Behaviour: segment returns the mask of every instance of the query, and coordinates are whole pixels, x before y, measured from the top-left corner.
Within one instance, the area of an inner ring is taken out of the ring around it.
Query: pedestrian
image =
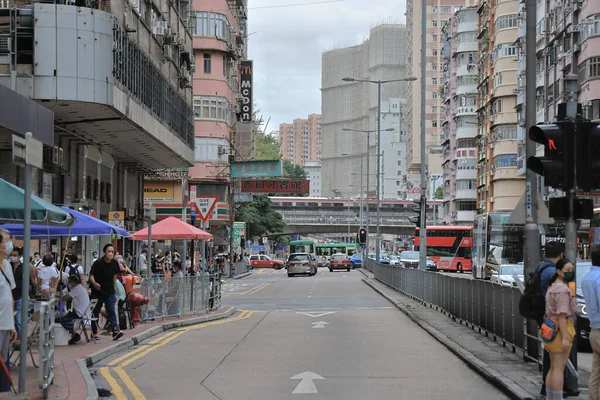
[[[85,278],[84,271],[82,266],[78,264],[79,258],[76,254],[70,254],[69,257],[70,264],[65,267],[65,272],[67,276],[68,277],[72,275],[76,275],[79,277],[79,281],[80,281],[82,285],[85,281]]]
[[[0,357],[2,357],[7,367],[10,366],[9,358],[10,344],[17,340],[17,333],[15,329],[12,290],[16,287],[13,275],[12,267],[6,258],[13,250],[13,244],[10,238],[10,233],[5,229],[0,228],[0,271],[2,276],[0,276]],[[8,379],[0,368],[0,392],[4,392],[11,391],[11,386]]]
[[[556,272],[556,263],[563,258],[564,252],[564,244],[557,241],[550,241],[545,244],[545,259],[541,262],[535,273],[539,273],[541,290],[541,295],[545,298],[552,279]],[[543,355],[543,370],[541,394],[542,396],[546,396],[546,388],[545,384],[547,375],[550,369],[550,355],[544,348]]]
[[[82,338],[75,330],[75,321],[82,318],[88,310],[90,300],[87,291],[82,284],[78,275],[72,275],[68,277],[67,284],[70,293],[61,296],[57,294],[57,299],[60,301],[71,301],[72,305],[72,309],[65,315],[59,318],[58,322],[71,334],[71,337],[67,344],[72,345],[76,343]]]
[[[97,251],[94,251],[92,254],[92,260],[90,266],[91,267],[99,257],[99,255]]]
[[[112,244],[106,244],[103,249],[104,257],[100,258],[94,263],[90,272],[90,283],[92,290],[92,298],[98,299],[97,304],[93,311],[93,315],[98,318],[103,305],[105,306],[109,322],[112,327],[113,335],[112,333],[113,340],[117,340],[124,335],[120,330],[115,309],[116,297],[115,298],[117,276],[121,271],[118,262],[114,259],[115,249]],[[92,330],[94,339],[99,340],[97,321],[92,321]]]
[[[142,278],[147,278],[148,263],[147,254],[148,256],[148,252],[145,248],[138,257],[138,270]]]
[[[592,367],[591,374],[588,385],[589,400],[600,400],[600,245],[597,244],[591,247],[591,257],[592,267],[583,280],[582,287],[587,313],[590,323],[591,331],[589,340],[593,352]]]
[[[15,328],[18,336],[20,337],[21,327],[21,320],[23,277],[23,265],[21,261],[22,252],[20,248],[14,247],[12,252],[9,255],[9,261],[12,267],[13,276],[15,284],[15,288],[12,290],[15,318]]]
[[[37,285],[40,289],[40,294],[44,299],[48,300],[52,297],[52,292],[56,289],[58,281],[59,275],[54,261],[54,257],[50,254],[48,254],[43,257],[43,267],[39,270],[37,275],[38,279],[38,283]]]
[[[567,284],[575,280],[575,268],[572,262],[562,259],[555,263],[556,272],[550,281],[552,285],[547,289],[546,300],[546,319],[552,319],[558,327],[558,331],[553,341],[544,343],[544,348],[550,355],[550,369],[546,378],[546,399],[563,399],[563,390],[565,378],[565,370],[575,334],[574,324],[577,307],[577,299]]]

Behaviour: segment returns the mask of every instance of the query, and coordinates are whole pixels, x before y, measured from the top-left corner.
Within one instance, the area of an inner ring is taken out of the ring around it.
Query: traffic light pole
[[[427,143],[426,136],[426,96],[427,92],[426,87],[427,43],[426,37],[427,33],[427,9],[428,3],[422,0],[421,9],[421,52],[420,56],[421,62],[421,100],[420,121],[421,127],[420,136],[420,173],[421,209],[419,257],[419,269],[426,270],[427,243],[426,242],[426,193],[427,189],[426,174],[427,155],[426,150]]]

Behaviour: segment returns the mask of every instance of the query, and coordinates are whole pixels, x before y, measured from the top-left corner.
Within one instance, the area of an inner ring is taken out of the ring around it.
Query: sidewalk
[[[56,346],[54,360],[54,382],[48,390],[48,399],[65,400],[94,400],[98,399],[96,387],[91,377],[87,371],[88,367],[101,360],[136,344],[148,338],[159,334],[167,330],[183,326],[191,325],[229,317],[236,311],[234,307],[223,307],[216,311],[205,314],[179,318],[172,317],[146,324],[138,324],[134,330],[124,330],[125,336],[117,342],[113,341],[110,336],[102,336],[99,343],[90,342],[86,343],[84,337],[78,344],[71,346]],[[43,393],[38,384],[38,377],[39,369],[34,367],[28,353],[27,384],[28,391],[26,395],[16,395],[9,393],[0,393],[0,399],[27,399],[34,400],[43,399]],[[18,384],[18,367],[10,369],[16,388]],[[37,364],[39,355],[35,349],[33,354]]]
[[[511,398],[520,400],[544,398],[539,395],[542,382],[542,373],[534,363],[525,363],[521,352],[512,353],[512,346],[503,347],[501,340],[497,342],[473,329],[457,322],[436,310],[412,300],[386,285],[375,279],[373,274],[369,271],[362,268],[360,270],[365,276],[364,282],[392,303],[416,323],[484,378],[501,390]],[[580,369],[579,388],[581,395],[577,397],[569,397],[569,399],[588,399],[587,392],[587,386],[590,374],[588,370]]]

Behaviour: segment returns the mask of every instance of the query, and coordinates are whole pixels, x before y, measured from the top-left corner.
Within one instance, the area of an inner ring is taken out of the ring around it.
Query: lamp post
[[[377,177],[376,222],[376,260],[379,262],[381,241],[380,232],[380,214],[381,180],[381,176],[380,172],[381,166],[381,88],[383,84],[395,82],[409,82],[416,81],[417,77],[409,77],[401,79],[389,80],[379,80],[357,79],[349,77],[345,77],[341,81],[350,82],[360,82],[377,84],[378,91],[377,100],[378,103],[377,110]]]

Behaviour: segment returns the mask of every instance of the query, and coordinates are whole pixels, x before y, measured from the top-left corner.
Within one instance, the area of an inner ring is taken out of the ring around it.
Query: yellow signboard
[[[144,182],[144,202],[174,202],[174,182]]]
[[[112,220],[123,220],[125,219],[124,215],[124,211],[109,211],[108,216],[109,221]]]

